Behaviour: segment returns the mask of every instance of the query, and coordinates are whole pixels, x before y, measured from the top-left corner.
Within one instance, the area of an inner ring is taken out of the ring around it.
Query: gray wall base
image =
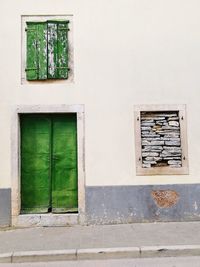
[[[11,223],[11,189],[0,189],[0,226],[9,226]]]
[[[99,186],[91,187],[86,187],[86,224],[100,224],[123,223],[150,222],[184,221],[195,221],[200,220],[200,184],[188,184],[186,185],[155,185],[133,186],[107,186],[103,187]],[[9,226],[11,223],[11,189],[0,189],[0,226]]]
[[[121,223],[148,222],[186,221],[191,221],[200,220],[200,184],[188,184],[186,185],[155,185],[133,186],[107,186],[103,187],[99,186],[89,187],[86,188],[86,216],[88,224],[98,224]]]

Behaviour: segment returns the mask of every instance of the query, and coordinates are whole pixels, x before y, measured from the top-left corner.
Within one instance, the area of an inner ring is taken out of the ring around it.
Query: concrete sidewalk
[[[33,228],[0,230],[0,262],[19,262],[57,260],[66,260],[110,258],[139,257],[181,256],[190,255],[200,255],[200,222],[180,222],[178,223],[147,223],[137,224],[115,225],[79,226],[65,227],[41,227]]]

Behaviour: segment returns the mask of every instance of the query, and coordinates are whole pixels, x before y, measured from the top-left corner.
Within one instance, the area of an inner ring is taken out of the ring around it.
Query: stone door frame
[[[11,216],[12,226],[60,226],[76,224],[83,224],[85,221],[85,162],[84,139],[85,141],[84,132],[84,105],[20,105],[14,107],[12,118],[11,141],[11,152],[12,176],[11,209]],[[20,214],[21,206],[21,201],[20,186],[21,182],[20,155],[20,114],[27,114],[30,113],[77,113],[77,141],[78,163],[78,214],[54,214],[50,213],[44,214]]]

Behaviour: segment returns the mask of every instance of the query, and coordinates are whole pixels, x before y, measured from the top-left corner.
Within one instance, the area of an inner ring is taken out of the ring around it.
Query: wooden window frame
[[[54,83],[59,84],[66,84],[73,83],[74,81],[74,62],[73,57],[74,59],[73,38],[73,15],[24,15],[22,16],[21,17],[21,84],[45,84],[50,84]],[[57,21],[61,20],[70,21],[69,25],[68,38],[68,67],[70,71],[68,73],[68,78],[66,79],[50,79],[48,78],[44,80],[27,80],[26,77],[26,69],[27,47],[26,29],[27,27],[26,22],[46,22],[49,20],[53,20]]]
[[[14,107],[12,119],[11,140],[11,146],[12,156],[11,160],[12,172],[12,195],[11,193],[12,208],[11,212],[12,218],[12,226],[21,226],[25,227],[30,226],[62,226],[70,224],[84,224],[85,220],[85,152],[84,148],[85,146],[84,142],[85,138],[84,129],[84,105],[52,105],[48,106],[44,105],[19,105],[21,106]],[[27,114],[29,113],[77,113],[77,141],[78,163],[78,213],[74,214],[24,214],[26,215],[20,214],[21,208],[21,204],[20,185],[21,181],[20,158],[20,114]]]
[[[187,135],[187,130],[186,105],[137,105],[135,106],[134,107],[134,112],[135,134],[135,143],[136,165],[136,175],[140,176],[151,175],[185,175],[189,174],[188,159]],[[182,166],[179,168],[172,168],[169,166],[158,167],[154,167],[146,168],[142,167],[142,159],[141,132],[141,122],[140,118],[141,114],[142,111],[151,112],[174,111],[178,111],[179,113],[180,130],[180,134],[182,153]]]

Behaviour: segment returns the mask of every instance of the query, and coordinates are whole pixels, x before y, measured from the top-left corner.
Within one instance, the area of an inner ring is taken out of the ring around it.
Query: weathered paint
[[[61,79],[65,79],[68,78],[68,39],[67,41],[68,35],[68,21],[48,21],[48,78],[53,79],[57,78]]]
[[[55,115],[55,113],[52,117],[52,168],[51,166],[52,174],[52,212],[56,213],[67,212],[77,212],[78,208],[78,197],[77,164],[77,131],[76,114],[60,115],[61,114]]]
[[[21,213],[41,213],[48,212],[50,205],[50,192],[51,182],[49,178],[50,174],[49,164],[51,159],[50,157],[51,149],[50,145],[51,141],[51,119],[44,115],[40,115],[31,114],[27,115],[22,115],[20,120],[21,124],[21,191]]]
[[[69,72],[68,65],[68,22],[69,24],[68,20],[66,23],[58,23],[58,33],[57,31],[58,39],[58,44],[57,42],[58,48],[58,52],[57,69],[57,77],[65,79],[68,78],[68,70]]]
[[[67,114],[59,114],[55,115],[43,114],[27,114],[21,116],[21,211],[24,213],[44,213],[49,211],[58,212],[56,213],[77,211],[78,207],[77,157],[77,129],[76,114],[71,113]]]
[[[42,226],[43,225],[62,225],[73,222],[74,223],[76,222],[82,224],[85,222],[85,156],[84,140],[85,135],[84,128],[85,122],[84,109],[84,105],[21,105],[15,107],[12,118],[12,127],[11,132],[12,146],[11,144],[12,156],[11,160],[12,166],[12,221],[12,225],[17,226],[28,226],[34,225],[38,223]],[[59,114],[72,114],[76,116],[77,140],[77,156],[78,200],[78,213],[56,214],[51,213],[45,214],[40,214],[36,216],[32,214],[25,214],[27,215],[20,214],[21,202],[20,187],[21,179],[20,166],[21,158],[19,153],[20,149],[20,126],[19,119],[20,115],[24,115],[33,114],[48,114],[52,115]]]
[[[27,29],[26,27],[27,35],[27,66],[26,68],[27,80],[35,80],[58,79],[68,79],[68,25],[69,21],[50,21],[45,22],[27,22]]]
[[[182,185],[156,185],[134,186],[86,186],[86,223],[91,224],[127,223],[142,222],[153,222],[158,221],[162,222],[173,221],[200,221],[200,184],[184,184]],[[179,198],[175,205],[163,208],[158,206],[153,199],[151,193],[159,190],[176,192],[179,196]],[[30,225],[29,223],[34,221],[34,225],[44,225],[41,220],[45,220],[45,225],[51,225],[51,217],[42,217],[43,215],[35,216],[26,215],[24,218],[22,214],[18,221],[18,225]],[[3,190],[0,190],[0,197],[1,203],[6,203],[0,209],[1,220],[9,220],[10,208],[10,194],[8,190],[6,196],[2,194]],[[7,210],[2,212],[2,208]]]
[[[200,220],[200,184],[184,184],[182,185],[162,185],[128,186],[88,186],[86,189],[86,220],[88,224],[98,224],[121,223],[148,222],[165,221],[187,221]],[[156,202],[152,195],[152,191],[154,196],[156,195]]]
[[[27,80],[43,80],[47,79],[47,24],[44,22],[27,22],[27,66],[26,68]]]
[[[151,192],[152,197],[157,205],[161,208],[168,208],[176,204],[179,198],[179,194],[175,191],[171,190],[156,190]]]
[[[57,28],[57,24],[52,22],[53,23],[49,22],[48,25],[48,78],[56,78],[57,68],[56,70],[57,64]]]

